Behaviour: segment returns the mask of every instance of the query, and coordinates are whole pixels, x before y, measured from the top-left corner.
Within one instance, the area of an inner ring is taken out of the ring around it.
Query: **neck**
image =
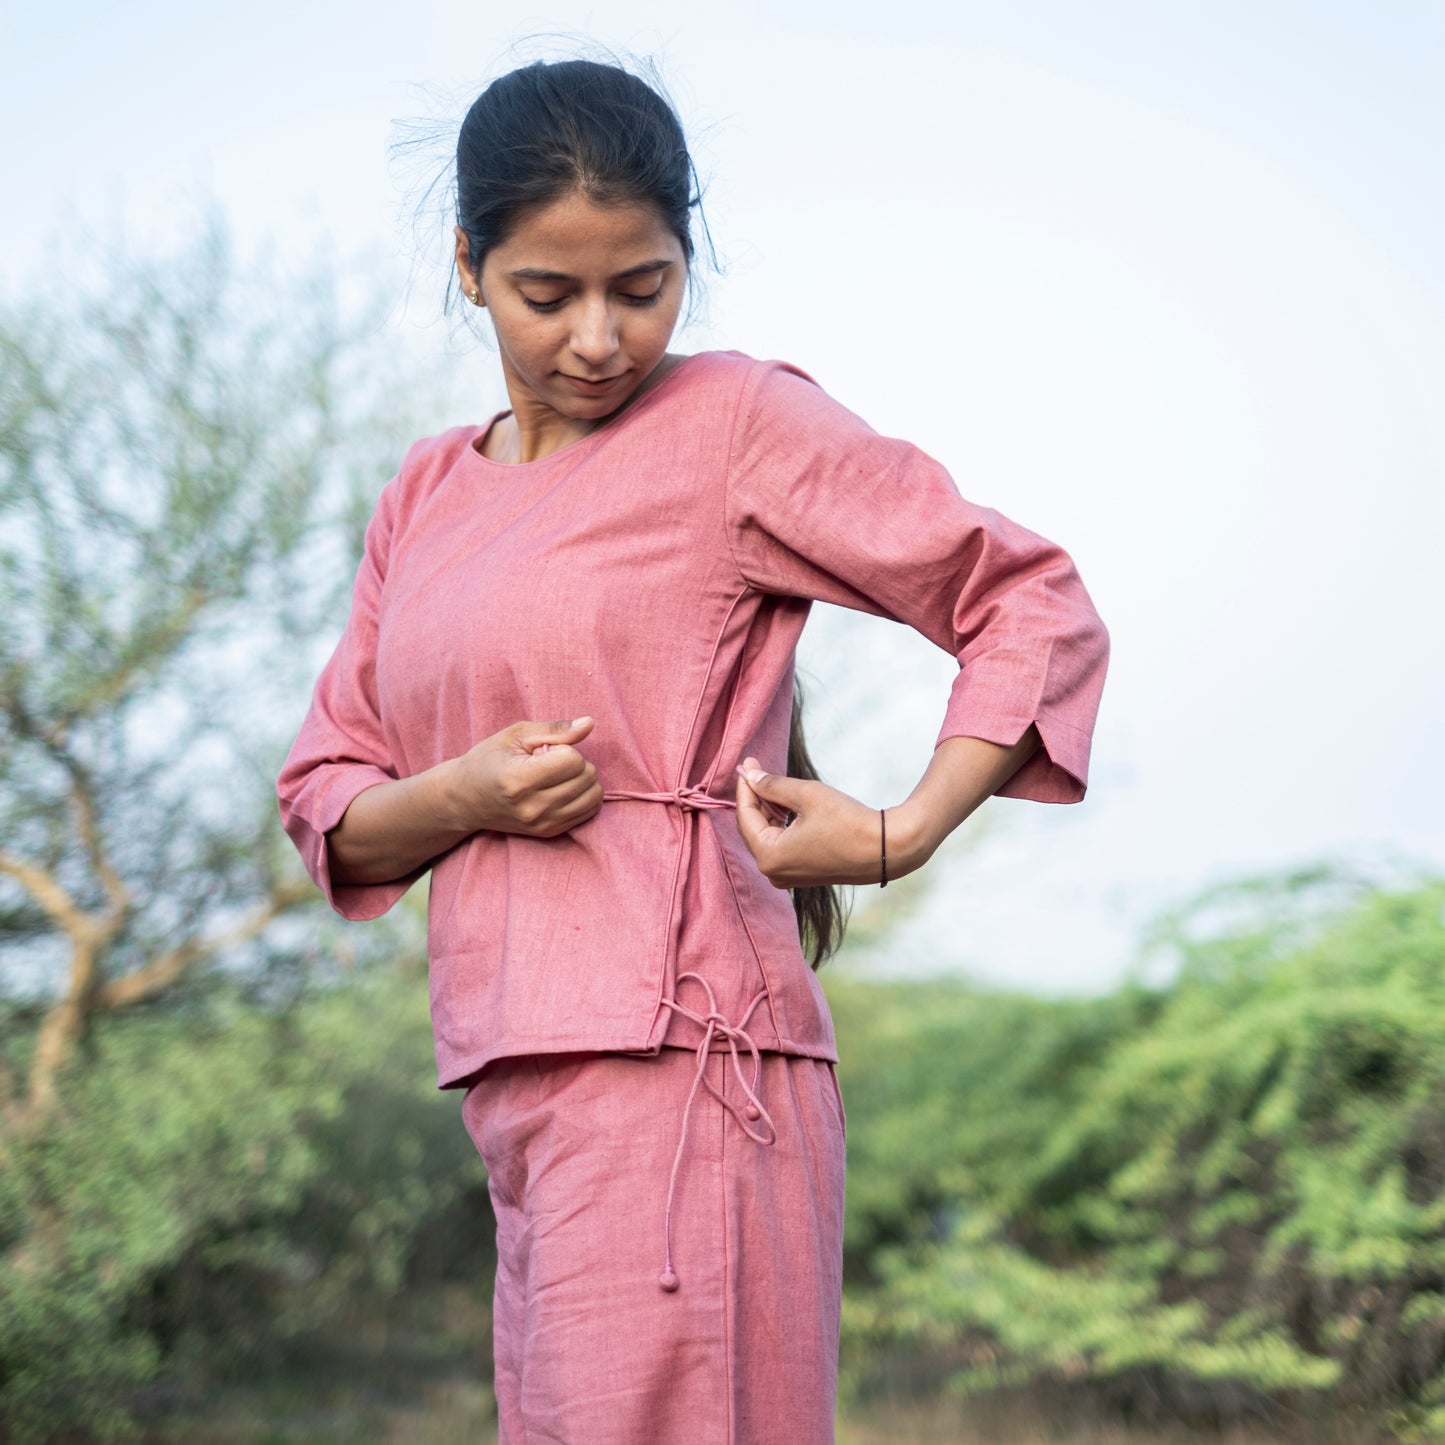
[[[579,420],[563,417],[527,397],[513,397],[512,415],[501,419],[488,436],[485,453],[492,460],[513,464],[525,463],[538,460],[587,436],[608,418]]]
[[[483,443],[483,454],[490,460],[510,464],[533,462],[576,442],[613,420],[653,387],[686,358],[669,352],[619,408],[604,416],[593,419],[577,419],[566,417],[540,403],[529,393],[513,387],[508,376],[508,392],[513,414],[500,420],[489,431]]]

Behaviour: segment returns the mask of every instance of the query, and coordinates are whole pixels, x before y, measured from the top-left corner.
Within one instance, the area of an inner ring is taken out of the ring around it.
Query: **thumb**
[[[542,721],[525,721],[515,725],[515,738],[525,751],[533,753],[545,751],[549,746],[575,744],[587,736],[595,725],[595,720],[589,715],[570,720]]]
[[[771,774],[763,771],[755,758],[747,757],[738,770],[743,779],[757,796],[790,812],[799,812],[805,790],[801,780],[785,775]]]

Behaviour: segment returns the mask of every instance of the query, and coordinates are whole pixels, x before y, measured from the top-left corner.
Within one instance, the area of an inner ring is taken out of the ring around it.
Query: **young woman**
[[[457,145],[456,269],[465,303],[488,311],[512,407],[481,426],[460,426],[412,445],[371,520],[347,629],[325,670],[279,785],[283,821],[317,883],[346,918],[377,917],[429,868],[430,989],[441,1087],[465,1089],[463,1116],[486,1164],[497,1217],[496,1388],[503,1441],[822,1441],[832,1439],[841,1281],[844,1120],[829,1013],[799,938],[819,961],[838,941],[835,884],[882,885],[923,865],[946,835],[993,793],[1059,803],[1080,800],[1107,652],[1107,636],[1066,553],[997,513],[965,501],[941,467],[909,444],[880,437],[794,367],[729,352],[670,354],[693,254],[694,172],[674,112],[647,84],[618,68],[581,61],[525,66],[490,85],[468,112]],[[794,707],[793,652],[813,598],[906,622],[959,658],[935,753],[907,799],[878,811],[810,777]]]

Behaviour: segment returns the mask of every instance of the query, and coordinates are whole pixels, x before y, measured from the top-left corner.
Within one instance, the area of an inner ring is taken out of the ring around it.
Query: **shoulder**
[[[862,439],[876,436],[869,424],[829,393],[811,373],[794,362],[777,359],[757,359],[738,352],[712,354],[725,359],[718,368],[730,378],[737,399],[733,433],[737,444],[763,448],[832,445],[855,445]]]
[[[406,451],[397,472],[388,487],[397,493],[399,499],[426,493],[438,485],[454,470],[465,461],[474,441],[485,428],[465,425],[450,428],[436,434],[417,439]]]
[[[756,385],[765,379],[776,376],[792,376],[816,387],[814,379],[800,367],[788,361],[758,358],[737,350],[716,350],[696,353],[685,358],[679,370],[685,372],[691,385],[708,387],[729,386],[736,389]]]
[[[396,471],[379,493],[367,533],[367,546],[372,549],[389,550],[392,539],[406,531],[428,497],[435,493],[459,467],[464,466],[472,443],[483,429],[476,426],[458,426],[415,440],[406,450]]]
[[[796,422],[815,407],[836,408],[838,404],[828,397],[812,375],[792,362],[776,359],[761,359],[733,349],[694,353],[677,368],[674,394],[683,407],[730,407],[736,426],[751,428]]]

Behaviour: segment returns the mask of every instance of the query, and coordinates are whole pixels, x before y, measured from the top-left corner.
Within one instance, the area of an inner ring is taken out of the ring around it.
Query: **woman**
[[[347,918],[379,916],[429,867],[430,988],[441,1087],[466,1089],[462,1114],[487,1166],[498,1225],[496,1388],[503,1441],[816,1441],[832,1439],[841,1272],[844,1128],[831,1019],[800,943],[799,917],[817,962],[838,940],[832,885],[885,883],[921,866],[951,830],[992,793],[1066,803],[1084,796],[1089,739],[1105,670],[1107,637],[1066,553],[994,512],[963,501],[944,470],[909,444],[881,438],[794,368],[733,353],[670,354],[692,258],[693,169],[674,112],[647,84],[613,66],[571,62],[523,67],[493,83],[471,107],[457,142],[456,270],[465,299],[491,316],[511,409],[414,444],[369,526],[350,619],[279,782],[283,821],[316,881]],[[813,598],[883,614],[913,626],[961,662],[932,759],[909,798],[880,812],[842,794],[806,774],[793,699],[793,651]]]

